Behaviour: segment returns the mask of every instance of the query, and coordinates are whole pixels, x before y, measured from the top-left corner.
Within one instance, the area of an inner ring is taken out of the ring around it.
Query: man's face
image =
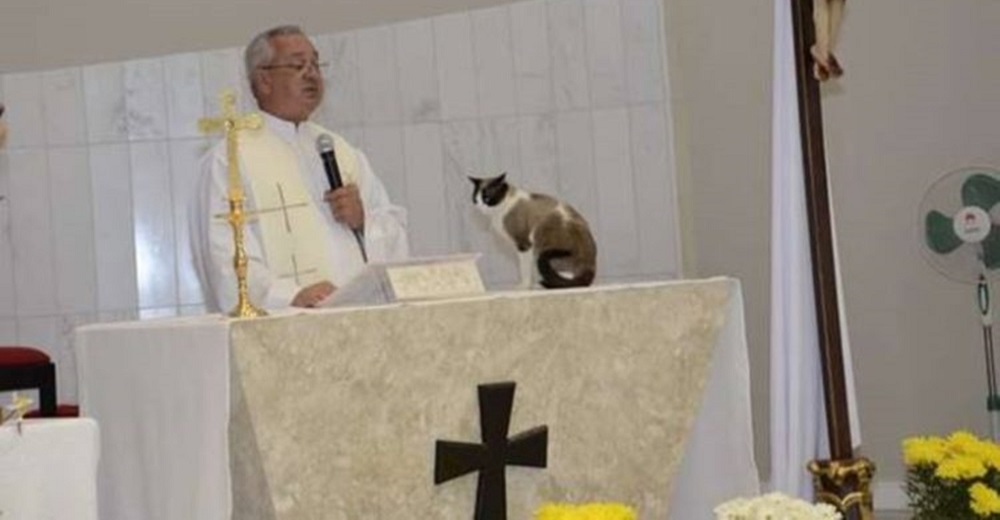
[[[308,39],[302,35],[283,35],[271,38],[270,42],[274,52],[274,56],[270,63],[263,64],[255,73],[257,77],[257,96],[260,107],[264,110],[283,119],[297,123],[306,120],[322,101],[324,90],[324,83],[318,64],[318,53]]]

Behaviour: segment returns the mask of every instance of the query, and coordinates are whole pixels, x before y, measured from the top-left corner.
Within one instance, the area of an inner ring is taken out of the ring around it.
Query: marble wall
[[[590,221],[599,241],[599,282],[678,277],[680,257],[665,53],[659,0],[532,0],[498,7],[316,37],[330,93],[315,117],[365,150],[394,199],[409,209],[412,250],[419,255],[475,251],[484,253],[481,267],[489,287],[511,286],[516,280],[516,262],[469,207],[470,186],[464,175],[509,172],[510,179],[532,190],[556,194],[575,205]],[[200,156],[209,144],[195,129],[198,117],[218,112],[218,94],[223,87],[239,87],[244,110],[252,105],[243,76],[240,47],[46,71],[0,75],[0,98],[6,105],[11,133],[7,149],[0,153],[0,344],[17,342],[45,347],[58,362],[61,398],[76,398],[75,366],[69,344],[73,326],[87,322],[172,316],[204,312],[198,284],[189,263],[186,211]]]

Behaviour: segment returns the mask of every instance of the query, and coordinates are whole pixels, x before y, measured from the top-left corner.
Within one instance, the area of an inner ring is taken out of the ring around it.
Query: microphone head
[[[317,151],[321,154],[334,151],[334,142],[332,137],[328,134],[324,133],[319,135],[316,140],[316,145]]]

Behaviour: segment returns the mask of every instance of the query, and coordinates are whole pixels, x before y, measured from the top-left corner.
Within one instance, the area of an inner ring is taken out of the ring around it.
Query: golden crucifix
[[[225,132],[228,168],[228,199],[230,211],[226,217],[232,228],[234,243],[234,266],[237,277],[238,300],[234,309],[229,312],[229,316],[242,318],[268,315],[264,310],[252,304],[249,299],[247,276],[248,262],[244,240],[244,227],[246,220],[244,209],[244,194],[238,166],[238,135],[239,131],[258,129],[262,127],[263,122],[259,114],[254,113],[243,115],[238,114],[236,110],[236,95],[234,91],[226,89],[221,95],[222,115],[216,118],[204,118],[199,121],[199,130],[204,133],[212,133]]]

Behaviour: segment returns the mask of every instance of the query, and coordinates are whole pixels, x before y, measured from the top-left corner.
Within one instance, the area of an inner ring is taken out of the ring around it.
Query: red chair
[[[57,408],[55,366],[45,352],[35,348],[14,346],[2,346],[0,350],[0,392],[30,389],[38,389],[40,402],[40,417],[57,417]]]
[[[79,405],[59,404],[56,409],[55,418],[75,418],[79,417]],[[29,412],[24,415],[24,418],[28,419],[44,417],[39,409],[37,409]]]

